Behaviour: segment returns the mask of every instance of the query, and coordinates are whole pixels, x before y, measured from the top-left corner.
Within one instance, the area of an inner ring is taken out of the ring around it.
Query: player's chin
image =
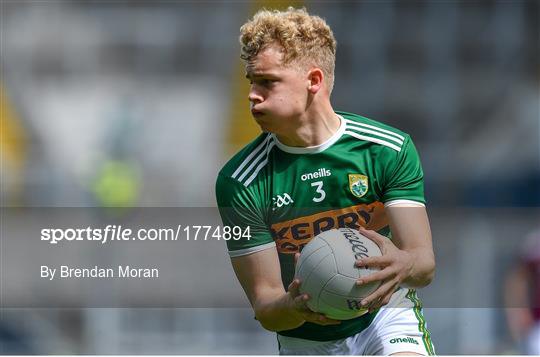
[[[263,132],[272,132],[272,127],[270,122],[260,117],[255,117],[255,120],[256,122],[260,127]]]

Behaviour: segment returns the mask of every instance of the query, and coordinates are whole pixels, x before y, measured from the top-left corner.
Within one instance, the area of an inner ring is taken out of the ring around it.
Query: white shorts
[[[355,335],[343,339],[331,341],[315,341],[278,335],[279,346],[281,355],[388,355],[400,352],[411,352],[426,355],[434,355],[435,351],[421,310],[421,303],[417,298],[414,290],[400,289],[393,295],[389,304],[380,310],[370,325],[364,330]]]
[[[527,338],[526,343],[526,354],[533,355],[540,355],[540,322],[536,322],[536,323],[530,331]]]

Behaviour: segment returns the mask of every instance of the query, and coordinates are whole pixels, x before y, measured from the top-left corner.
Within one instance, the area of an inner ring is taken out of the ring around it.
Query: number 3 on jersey
[[[326,196],[326,192],[323,189],[323,181],[315,181],[317,182],[312,182],[311,185],[312,187],[316,187],[316,191],[315,192],[320,195],[319,196],[313,197],[313,201],[318,203],[324,200]]]

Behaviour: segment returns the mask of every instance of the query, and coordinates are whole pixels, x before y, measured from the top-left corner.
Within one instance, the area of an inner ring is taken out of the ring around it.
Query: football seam
[[[338,274],[354,279],[358,279],[360,278],[360,274],[357,275],[359,276],[352,276],[339,272],[337,262],[335,258],[337,254],[335,253],[337,253],[333,248],[331,244],[323,237],[320,237],[321,240],[325,241],[325,242],[331,250],[333,254],[336,268]],[[341,229],[338,229],[338,230],[344,239],[343,234],[341,231]],[[359,271],[361,269],[359,268],[355,267],[353,268]]]
[[[319,250],[323,248],[325,248],[325,246],[321,246],[312,252],[307,256],[302,258],[302,262],[298,265],[297,271],[299,271],[306,260],[314,254]],[[326,246],[329,246],[327,242],[323,240],[325,242]],[[295,274],[296,276],[296,271]]]
[[[344,295],[332,292],[333,291],[328,291],[326,292],[340,297],[354,298],[358,298],[357,297],[349,295]],[[380,287],[380,286],[382,282],[379,282],[379,286],[377,286],[377,288]],[[368,293],[368,295],[361,297],[363,298],[369,295]],[[327,301],[326,301],[327,303],[329,302]],[[331,278],[330,280],[332,280]],[[325,285],[326,287],[326,284]]]
[[[336,274],[325,283],[320,290],[318,295],[317,298],[317,310],[319,310],[319,305],[320,297],[325,288],[333,279],[339,273],[337,270],[337,263],[334,252],[331,247],[325,239],[326,244],[329,246],[332,251],[332,254],[331,254],[334,261],[334,264],[336,268]],[[322,259],[324,260],[326,257]]]
[[[305,281],[307,281],[312,274],[318,267],[328,256],[332,255],[334,254],[329,253],[323,257],[311,271]],[[324,289],[324,288],[328,282],[328,281],[332,280],[333,276],[329,279],[328,280],[323,286],[320,290],[318,296],[317,294],[316,303],[316,307],[318,311],[319,303],[319,299],[320,295]]]

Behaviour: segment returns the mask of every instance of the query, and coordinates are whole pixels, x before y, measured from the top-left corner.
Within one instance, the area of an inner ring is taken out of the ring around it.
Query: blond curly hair
[[[316,66],[322,70],[326,78],[326,83],[330,93],[333,86],[336,48],[337,44],[332,31],[325,21],[320,17],[309,14],[305,8],[299,9],[290,7],[285,11],[261,9],[252,18],[240,28],[241,58],[245,61],[250,61],[261,51],[270,45],[277,44],[283,48],[283,65]]]

